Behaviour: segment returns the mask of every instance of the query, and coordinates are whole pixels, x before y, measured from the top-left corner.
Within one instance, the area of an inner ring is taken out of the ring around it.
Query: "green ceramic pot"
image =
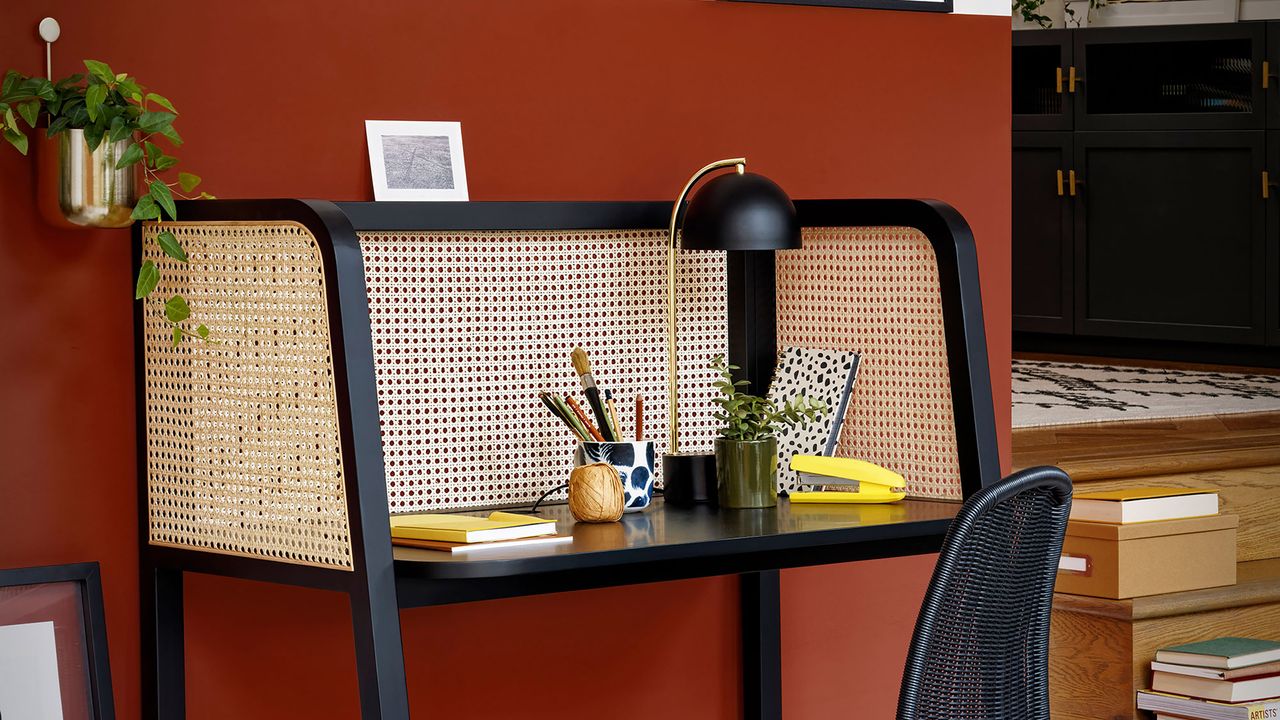
[[[773,436],[761,440],[745,441],[717,438],[715,442],[717,484],[720,507],[728,508],[764,508],[777,506],[777,440]]]

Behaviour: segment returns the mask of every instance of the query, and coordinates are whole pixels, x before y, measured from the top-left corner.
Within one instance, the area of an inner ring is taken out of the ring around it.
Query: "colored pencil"
[[[570,423],[579,439],[583,441],[589,441],[593,439],[576,415],[562,398],[556,395],[549,394],[549,397],[552,401],[559,409],[561,413]]]
[[[562,412],[552,400],[546,391],[539,393],[538,397],[557,419],[561,420],[579,440],[585,439],[579,432],[575,425]]]
[[[637,395],[635,403],[635,437],[636,441],[642,441],[644,438],[643,411],[643,395]]]
[[[579,404],[573,397],[566,395],[565,402],[574,413],[579,421],[585,428],[589,435],[597,441],[603,442],[606,441],[604,435],[592,423]]]

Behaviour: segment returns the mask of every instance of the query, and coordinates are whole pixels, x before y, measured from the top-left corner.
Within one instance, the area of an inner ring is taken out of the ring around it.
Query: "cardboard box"
[[[1236,584],[1236,539],[1238,515],[1214,516],[1123,525],[1069,521],[1063,548],[1063,561],[1057,576],[1056,592],[1120,599]]]

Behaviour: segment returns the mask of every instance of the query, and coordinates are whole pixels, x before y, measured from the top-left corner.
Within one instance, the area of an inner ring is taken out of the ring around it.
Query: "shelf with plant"
[[[141,172],[144,190],[130,216],[133,220],[165,222],[179,219],[175,199],[213,198],[205,192],[195,193],[202,179],[193,173],[174,170],[179,161],[161,146],[180,147],[184,142],[174,126],[179,112],[166,97],[149,91],[132,75],[114,72],[105,62],[84,60],[85,71],[55,81],[39,77],[29,77],[12,69],[5,73],[0,89],[0,134],[24,156],[29,151],[29,138],[20,120],[31,130],[43,129],[48,139],[73,130],[80,130],[91,153],[104,143],[130,142],[114,161],[115,169],[135,168]],[[210,329],[194,322],[187,300],[177,293],[163,301],[164,316],[172,329],[175,346],[185,337],[209,341]],[[138,268],[134,299],[144,300],[150,297],[160,281],[160,268],[149,258]],[[173,232],[162,226],[155,240],[166,257],[177,263],[189,263],[189,257]],[[47,120],[47,127],[39,128],[42,116]]]

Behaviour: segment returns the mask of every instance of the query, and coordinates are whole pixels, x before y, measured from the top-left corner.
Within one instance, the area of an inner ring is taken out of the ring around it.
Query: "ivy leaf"
[[[165,304],[165,313],[170,322],[179,323],[187,319],[190,315],[190,309],[185,299],[178,295],[173,295]]]
[[[204,324],[200,324],[196,329],[197,334],[203,339],[208,339],[210,332],[208,328]]]
[[[53,120],[47,130],[47,137],[51,138],[69,128],[71,123],[71,119],[64,116]]]
[[[188,257],[183,248],[172,232],[167,230],[161,232],[157,237],[157,242],[166,255],[184,263],[188,262]]]
[[[202,191],[199,196],[199,199],[212,200],[217,199],[215,195]]]
[[[0,97],[7,97],[11,94],[12,90],[22,78],[21,74],[14,70],[9,70],[6,73],[0,86]]]
[[[136,143],[131,143],[115,164],[115,168],[121,169],[137,163],[143,157],[143,152]]]
[[[111,121],[109,128],[108,139],[112,142],[116,142],[126,138],[132,133],[131,129],[126,122],[123,117],[117,115]],[[136,147],[136,144],[132,146]]]
[[[96,60],[85,60],[84,65],[91,75],[108,84],[116,81],[116,75],[107,64]]]
[[[162,154],[155,162],[155,169],[158,171],[163,171],[172,167],[178,163],[178,159],[174,157]]]
[[[178,181],[184,193],[189,193],[193,190],[200,184],[202,180],[200,176],[186,172],[179,172],[178,177]]]
[[[5,127],[3,131],[4,138],[18,150],[21,154],[26,155],[28,151],[28,139],[26,135],[9,127]]]
[[[122,97],[130,99],[140,100],[141,96],[141,88],[136,84],[135,79],[126,77],[118,81],[116,88]]]
[[[34,128],[38,119],[41,102],[37,99],[17,105],[18,112],[30,127]]]
[[[184,141],[174,128],[171,125],[160,131],[160,134],[167,138],[175,146],[181,146]]]
[[[138,124],[140,129],[146,133],[159,133],[164,134],[165,129],[169,129],[176,116],[174,113],[162,111],[156,111],[154,112],[143,112],[138,118]]]
[[[96,121],[101,111],[101,106],[106,98],[108,88],[104,85],[92,85],[87,90],[85,96],[85,104],[90,120]]]
[[[141,299],[146,297],[154,290],[158,283],[159,279],[159,271],[151,260],[146,260],[141,267],[139,271],[135,292],[135,299]]]
[[[160,218],[160,209],[151,195],[147,194],[142,196],[139,200],[130,217],[135,220],[151,220]]]
[[[146,98],[147,102],[153,102],[171,112],[177,114],[176,110],[169,100],[163,96],[155,93],[147,93]]]
[[[149,185],[149,194],[162,209],[167,212],[169,218],[173,219],[177,218],[176,208],[171,191],[165,183],[159,180],[153,180]]]
[[[173,345],[175,348],[179,346],[182,339],[182,335],[181,328],[175,324],[173,328],[172,339]]]
[[[106,131],[104,126],[100,123],[94,123],[84,128],[84,133],[86,142],[90,151],[94,151],[98,148],[102,141]]]

